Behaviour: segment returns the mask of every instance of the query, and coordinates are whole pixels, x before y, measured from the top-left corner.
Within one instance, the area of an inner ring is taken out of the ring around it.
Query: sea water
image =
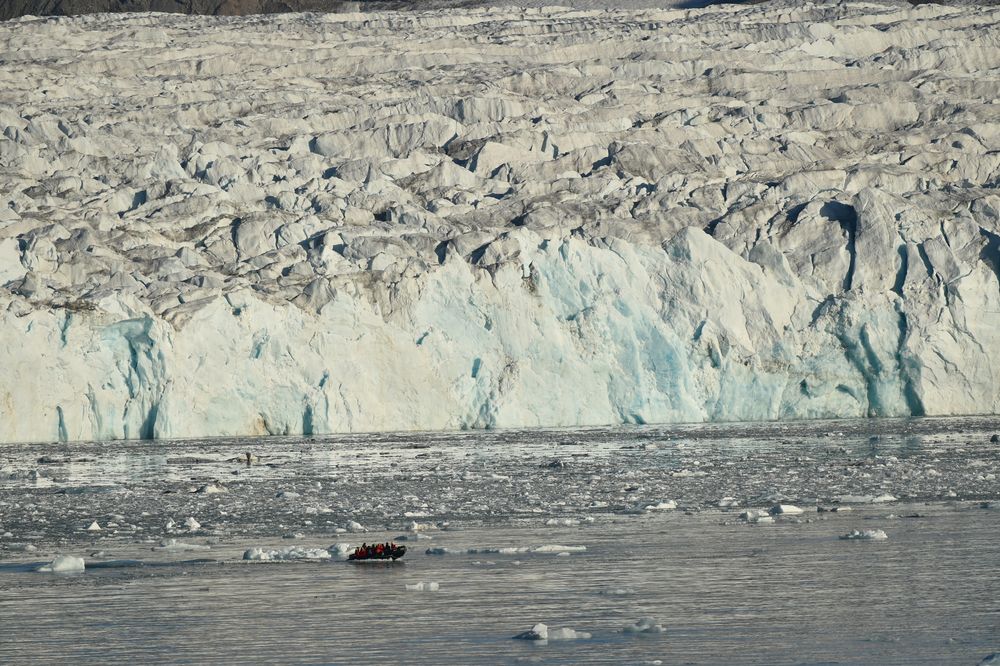
[[[327,437],[0,446],[0,663],[371,663],[508,663],[973,664],[1000,647],[1000,483],[1000,445],[989,440],[1000,427],[995,420],[973,418],[359,435]],[[342,559],[356,545],[392,539],[410,550],[397,564],[354,565]],[[567,640],[514,640],[539,622]],[[84,570],[37,571],[60,558],[83,558]],[[841,538],[854,532],[883,530],[885,540]],[[649,631],[627,631],[643,618]]]

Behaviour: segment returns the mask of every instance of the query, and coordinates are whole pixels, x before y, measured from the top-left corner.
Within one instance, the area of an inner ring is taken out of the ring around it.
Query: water
[[[916,664],[973,663],[1000,647],[999,446],[988,442],[998,423],[987,419],[914,420],[356,436],[332,438],[0,446],[0,535],[0,585],[0,663],[247,663],[358,663],[380,658],[401,663],[579,663]],[[355,565],[338,561],[244,562],[246,548],[315,548],[408,536],[415,520],[430,539],[406,541],[411,552],[397,565]],[[591,639],[538,645],[510,638],[538,622],[590,632]],[[808,511],[755,526],[737,518],[747,508],[779,503],[794,503]],[[86,572],[60,575],[32,571],[58,553],[83,555]],[[630,636],[620,630],[645,615],[664,625],[663,634]],[[856,542],[837,539],[854,528],[880,528],[890,536],[885,542]],[[423,581],[441,583],[437,592],[406,591],[405,585]],[[587,548],[568,553],[523,551],[545,545]],[[193,492],[215,482],[229,490],[215,495]],[[676,500],[678,510],[646,510],[664,500]],[[341,532],[353,519],[370,532]],[[182,526],[189,515],[202,523],[193,533]],[[251,467],[239,461],[248,450],[260,459]],[[95,519],[104,527],[99,533],[84,530]],[[448,555],[425,555],[427,548],[447,549]],[[515,552],[469,552],[509,547]]]

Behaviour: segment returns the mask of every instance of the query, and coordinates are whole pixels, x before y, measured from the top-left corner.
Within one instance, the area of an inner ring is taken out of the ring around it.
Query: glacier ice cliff
[[[0,27],[0,441],[133,438],[1000,412],[1000,9],[854,2],[796,2],[690,10],[515,9],[217,18],[149,14],[10,21]]]

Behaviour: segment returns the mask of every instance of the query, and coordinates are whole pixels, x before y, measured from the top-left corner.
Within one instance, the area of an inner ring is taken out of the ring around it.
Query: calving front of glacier
[[[694,10],[473,9],[464,11],[213,19],[155,15],[22,20],[0,25],[5,70],[0,120],[0,441],[176,437],[1000,412],[1000,77],[997,8],[796,3]]]

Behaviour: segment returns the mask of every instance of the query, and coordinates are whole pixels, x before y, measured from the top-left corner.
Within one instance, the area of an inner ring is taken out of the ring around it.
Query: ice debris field
[[[355,663],[375,658],[415,664],[585,663],[792,664],[973,664],[999,650],[996,609],[1000,563],[1000,448],[996,418],[912,419],[471,432],[74,444],[0,445],[0,663],[71,663]],[[396,563],[345,561],[357,545],[390,541],[407,545],[407,554]]]
[[[704,9],[477,8],[455,11],[208,18],[158,14],[18,19],[0,27],[0,441],[49,441],[904,415],[1000,412],[1000,101],[1000,8],[846,1],[727,5]]]

